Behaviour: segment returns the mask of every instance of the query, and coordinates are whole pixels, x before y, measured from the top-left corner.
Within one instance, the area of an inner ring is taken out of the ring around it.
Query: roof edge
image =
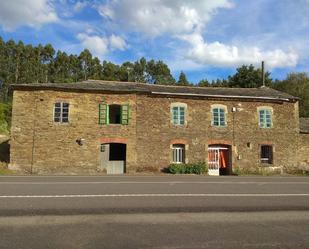
[[[186,93],[178,93],[160,92],[156,92],[152,91],[151,93],[157,95],[170,95],[189,96],[194,96],[207,97],[224,98],[243,99],[250,99],[269,100],[278,101],[293,102],[291,101],[296,99],[280,98],[265,97],[253,96],[246,96],[228,95],[224,95],[208,94],[204,94]]]

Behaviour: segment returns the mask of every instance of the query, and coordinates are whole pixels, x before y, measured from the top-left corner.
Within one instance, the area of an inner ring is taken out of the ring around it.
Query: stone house
[[[158,172],[172,163],[185,163],[208,162],[210,174],[230,174],[239,168],[245,169],[254,168],[278,168],[282,169],[298,167],[300,161],[299,157],[300,137],[298,105],[298,99],[290,95],[265,87],[252,89],[230,88],[211,88],[167,86],[139,83],[111,82],[90,80],[85,82],[70,84],[53,83],[41,84],[21,84],[13,86],[13,101],[11,139],[11,159],[9,167],[26,173],[43,174],[92,174],[105,173],[109,174],[139,172]],[[305,148],[301,155],[306,156]]]

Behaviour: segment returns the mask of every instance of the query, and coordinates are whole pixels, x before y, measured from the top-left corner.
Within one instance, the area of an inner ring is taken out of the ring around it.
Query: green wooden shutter
[[[103,125],[108,124],[108,105],[104,104],[100,103],[102,104],[99,104],[99,124]]]
[[[129,114],[130,110],[129,105],[122,105],[121,108],[121,124],[126,125],[130,124],[129,123]]]

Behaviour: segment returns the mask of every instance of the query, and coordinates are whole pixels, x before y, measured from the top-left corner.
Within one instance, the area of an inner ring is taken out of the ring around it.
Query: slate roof
[[[309,118],[300,118],[300,133],[309,133]]]
[[[31,84],[16,84],[12,85],[12,90],[37,90],[46,89],[64,91],[77,91],[90,92],[94,91],[99,92],[109,92],[136,93],[168,95],[187,96],[196,96],[213,98],[256,99],[260,99],[276,101],[294,101],[299,99],[286,93],[275,90],[267,87],[255,88],[241,88],[209,87],[198,87],[176,86],[171,86],[147,84],[143,83],[129,82],[105,81],[97,80],[86,80],[88,81],[73,83],[53,83]]]

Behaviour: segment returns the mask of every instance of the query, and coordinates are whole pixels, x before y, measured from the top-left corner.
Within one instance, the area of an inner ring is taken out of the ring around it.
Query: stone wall
[[[299,146],[298,152],[299,158],[299,165],[298,165],[300,169],[309,171],[309,133],[302,133],[301,135],[300,133]]]
[[[157,172],[171,163],[172,159],[172,151],[171,147],[173,143],[182,143],[186,145],[186,161],[190,163],[207,161],[207,150],[209,144],[226,144],[232,147],[232,166],[243,168],[264,166],[259,162],[260,144],[272,144],[274,149],[274,166],[283,167],[293,167],[297,165],[297,141],[299,132],[298,113],[298,103],[272,103],[252,101],[213,100],[198,98],[176,98],[157,95],[131,94],[110,94],[71,92],[46,90],[38,91],[19,91],[15,90],[13,98],[13,112],[11,136],[11,159],[10,168],[20,170],[26,173],[43,174],[93,174],[104,173],[100,165],[100,143],[120,142],[127,144],[127,157],[126,166],[127,172],[153,171]],[[98,125],[98,104],[104,102],[108,104],[130,104],[132,114],[129,125],[112,124],[108,125]],[[65,101],[70,103],[70,122],[66,124],[53,123],[53,108],[56,101]],[[171,123],[171,104],[176,102],[187,104],[187,122],[185,126],[176,126]],[[225,105],[227,112],[227,126],[218,128],[211,125],[211,107],[215,104]],[[258,113],[256,109],[261,106],[273,107],[273,129],[261,129],[258,125]],[[80,138],[86,139],[82,147],[75,141]],[[236,112],[232,112],[232,107],[236,107]]]
[[[39,174],[57,173],[66,174],[73,174],[80,173],[91,174],[101,172],[99,160],[100,154],[100,144],[106,142],[107,138],[109,143],[114,140],[117,142],[121,141],[127,143],[127,166],[129,169],[132,165],[136,165],[136,117],[134,109],[136,108],[136,94],[107,94],[81,93],[53,91],[14,91],[13,102],[13,114],[11,134],[11,159],[10,168]],[[104,102],[108,104],[129,104],[133,110],[129,125],[121,125],[117,124],[103,125],[98,125],[98,104]],[[58,101],[64,101],[70,103],[69,123],[53,123],[53,117],[54,103]],[[75,141],[80,138],[86,139],[82,147]]]
[[[171,146],[174,139],[180,139],[184,141],[186,145],[186,158],[188,163],[207,161],[207,149],[209,144],[226,144],[232,146],[232,161],[233,167],[241,167],[239,168],[266,166],[260,163],[260,144],[269,144],[273,145],[274,151],[274,164],[271,166],[280,167],[290,167],[297,164],[297,157],[295,151],[297,148],[297,140],[299,131],[298,116],[298,103],[276,103],[217,100],[212,100],[185,98],[171,98],[156,96],[144,96],[138,96],[137,111],[137,143],[138,165],[141,169],[154,168],[158,170],[165,167],[172,162],[172,155]],[[184,126],[174,126],[171,122],[171,118],[170,105],[175,102],[186,103],[188,112],[187,117],[187,124]],[[211,105],[218,104],[227,106],[227,127],[215,127],[211,126]],[[273,107],[273,128],[269,129],[263,129],[258,127],[258,115],[257,108],[261,106]],[[232,112],[232,107],[236,107],[236,112]]]

